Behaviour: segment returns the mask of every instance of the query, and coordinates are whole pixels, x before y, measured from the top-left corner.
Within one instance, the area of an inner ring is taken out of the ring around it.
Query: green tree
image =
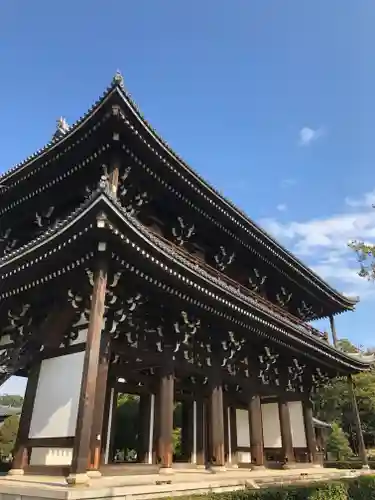
[[[352,456],[352,451],[350,447],[348,439],[346,435],[337,422],[332,424],[332,429],[327,441],[327,451],[328,451],[334,454],[337,460],[344,460]]]
[[[139,407],[139,396],[128,394],[120,394],[118,398],[115,419],[115,435],[114,437],[115,451],[119,451],[126,461],[135,457],[139,436],[139,421],[138,417]]]
[[[23,401],[23,397],[19,395],[14,395],[6,394],[0,396],[0,405],[5,406],[15,407],[18,408],[22,407]]]
[[[358,271],[359,276],[367,279],[371,281],[375,280],[375,245],[367,244],[363,242],[357,241],[353,241],[349,243],[349,247],[356,252],[360,268],[359,273]]]
[[[0,428],[0,453],[2,457],[6,458],[12,453],[17,435],[19,423],[19,416],[12,415],[4,420],[3,424]]]

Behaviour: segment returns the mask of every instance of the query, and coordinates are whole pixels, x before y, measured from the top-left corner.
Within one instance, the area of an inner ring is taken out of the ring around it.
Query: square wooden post
[[[72,463],[67,481],[70,485],[84,484],[88,482],[89,478],[87,472],[89,467],[91,438],[94,419],[94,415],[96,395],[96,388],[101,347],[102,331],[104,321],[105,301],[107,281],[107,267],[104,259],[100,259],[97,263],[97,267],[94,274],[94,279],[89,324],[87,333],[86,346],[78,411],[76,431],[74,442]]]

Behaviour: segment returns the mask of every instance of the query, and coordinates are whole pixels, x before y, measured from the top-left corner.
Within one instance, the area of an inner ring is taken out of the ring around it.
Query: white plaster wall
[[[237,440],[237,447],[250,447],[250,437],[249,420],[248,411],[241,409],[236,409],[236,418]]]
[[[239,451],[238,454],[238,461],[241,463],[251,463],[251,453],[249,452]]]
[[[75,434],[84,358],[84,352],[79,352],[42,361],[33,411],[29,435],[30,438],[41,438],[64,437],[74,436]]]
[[[290,415],[291,430],[293,447],[302,447],[302,448],[307,446],[304,420],[302,402],[300,401],[295,401],[291,402],[288,402],[289,413]]]
[[[73,345],[81,343],[85,343],[87,339],[87,327],[86,327],[79,330],[77,339],[71,342],[70,345]]]
[[[35,466],[33,465],[41,466],[39,465],[54,466],[67,466],[71,465],[72,459],[73,450],[70,448],[39,448],[35,447],[37,448],[32,448],[30,460],[30,465]]]
[[[264,448],[278,448],[282,446],[281,437],[281,430],[280,425],[278,403],[269,403],[261,405],[262,418],[263,428],[263,432]]]

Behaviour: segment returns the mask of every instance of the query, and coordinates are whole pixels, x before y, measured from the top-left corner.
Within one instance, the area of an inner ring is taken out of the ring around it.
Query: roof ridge
[[[104,91],[87,110],[84,114],[79,117],[69,128],[66,133],[58,136],[54,135],[45,145],[38,149],[32,154],[28,156],[22,161],[17,163],[1,174],[0,175],[0,182],[4,188],[11,187],[12,183],[8,186],[3,182],[5,181],[24,168],[29,164],[34,162],[40,157],[64,141],[73,134],[76,130],[102,102],[118,85],[123,90],[124,88],[123,83],[123,79],[120,73],[117,71],[111,82]]]

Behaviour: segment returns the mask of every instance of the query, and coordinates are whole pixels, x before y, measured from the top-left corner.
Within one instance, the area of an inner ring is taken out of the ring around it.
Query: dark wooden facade
[[[124,88],[121,76],[117,74],[110,87],[86,115],[69,129],[62,120],[51,143],[1,177],[0,220],[0,309],[2,381],[12,374],[28,375],[29,381],[15,454],[14,470],[42,470],[30,462],[33,448],[72,449],[72,459],[63,468],[73,482],[89,471],[105,470],[111,443],[110,431],[114,397],[122,382],[127,392],[141,394],[142,443],[138,455],[140,461],[167,471],[172,467],[173,404],[176,400],[186,402],[185,459],[199,466],[223,467],[238,462],[239,452],[250,452],[253,467],[276,461],[290,466],[297,461],[316,462],[316,446],[309,400],[311,393],[333,376],[352,374],[369,368],[369,360],[344,354],[329,343],[327,335],[309,326],[308,320],[332,316],[354,307],[355,301],[341,295],[279,245],[199,177],[160,138],[142,116]],[[46,361],[84,351],[80,389],[74,435],[31,438],[30,431],[40,368]],[[261,406],[272,401],[278,404],[281,446],[266,450]],[[288,405],[294,400],[302,403],[306,443],[303,449],[294,446]],[[248,410],[250,445],[241,450],[237,443],[236,408]],[[62,468],[52,464],[49,472]]]

